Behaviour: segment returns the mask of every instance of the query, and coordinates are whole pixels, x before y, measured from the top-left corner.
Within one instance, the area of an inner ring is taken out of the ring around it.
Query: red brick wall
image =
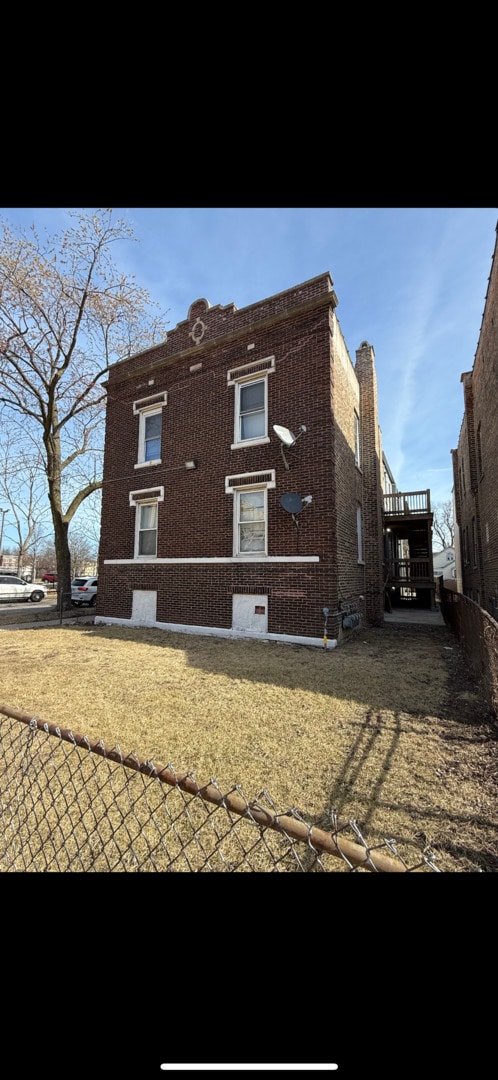
[[[498,269],[497,242],[495,244],[483,317],[472,371],[462,374],[464,397],[464,414],[457,450],[452,452],[456,495],[456,513],[461,534],[467,528],[469,541],[469,562],[462,566],[463,592],[496,617],[498,610],[498,520],[496,495],[497,485],[496,473],[498,457],[498,427],[496,419],[498,410]],[[472,524],[473,518],[475,522],[477,545],[477,566],[473,565]],[[465,494],[462,489],[461,477],[462,467],[465,472]]]
[[[364,569],[358,567],[356,541],[356,502],[362,498],[363,477],[354,466],[354,408],[359,406],[358,382],[333,311],[336,301],[329,275],[325,275],[237,313],[235,308],[207,308],[203,300],[190,306],[190,318],[169,335],[166,345],[120,363],[110,370],[106,427],[98,615],[126,619],[131,618],[133,589],[157,590],[157,621],[231,629],[233,592],[268,594],[268,633],[321,637],[324,605],[336,612],[340,598],[349,599],[364,591]],[[107,560],[133,560],[135,508],[129,506],[129,491],[163,485],[164,501],[158,504],[158,558],[232,557],[233,547],[233,496],[225,494],[225,475],[276,469],[276,489],[268,491],[268,555],[318,555],[319,563],[110,564]],[[268,443],[231,451],[234,434],[234,387],[227,385],[227,370],[274,355],[276,370],[268,376]],[[167,391],[168,400],[162,411],[161,465],[136,468],[139,420],[131,408],[134,400]],[[308,429],[286,454],[290,469],[285,469],[273,424],[283,424],[297,434],[302,423]],[[298,528],[279,502],[282,493],[292,491],[314,499],[298,516]],[[198,345],[188,334],[200,319],[207,326]],[[339,619],[328,627],[330,637],[340,635]],[[195,458],[198,468],[187,472],[183,462]],[[176,356],[171,352],[176,341],[180,349]]]

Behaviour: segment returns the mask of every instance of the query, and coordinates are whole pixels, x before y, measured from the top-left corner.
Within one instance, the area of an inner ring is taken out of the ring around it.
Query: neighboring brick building
[[[498,427],[497,423],[498,397],[498,239],[496,238],[478,344],[472,371],[464,372],[461,377],[464,395],[464,413],[457,449],[452,451],[454,482],[454,500],[457,556],[459,563],[457,570],[458,585],[464,593],[496,618],[498,614]]]
[[[329,609],[327,632],[329,642],[351,632],[349,625],[383,623],[384,583],[381,463],[383,459],[377,409],[377,386],[373,347],[363,341],[352,364],[335,312],[337,301],[330,274],[324,274],[239,311],[233,304],[213,307],[200,298],[162,344],[115,364],[109,371],[98,597],[96,621],[153,626],[193,633],[257,637],[322,645],[325,626],[324,607]],[[288,429],[297,439],[291,447],[285,445]]]

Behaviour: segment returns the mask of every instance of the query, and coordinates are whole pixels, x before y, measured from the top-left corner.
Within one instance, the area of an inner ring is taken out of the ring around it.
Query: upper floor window
[[[483,474],[482,451],[481,440],[481,423],[479,423],[477,429],[476,436],[477,446],[478,468],[478,474],[480,480]]]
[[[268,375],[275,370],[274,357],[268,357],[263,360],[253,362],[231,370],[227,376],[229,385],[234,385],[235,389],[234,416],[234,441],[231,449],[269,441],[268,432]]]
[[[362,513],[360,505],[357,505],[357,555],[358,563],[363,563],[363,549],[362,526]]]
[[[358,415],[355,410],[354,415],[354,433],[355,455],[355,464],[359,469],[361,465],[360,446],[360,421]]]
[[[139,450],[139,461],[144,463],[159,462],[161,459],[161,441],[162,419],[162,410],[142,413],[140,417]]]
[[[236,398],[235,442],[241,442],[257,439],[265,436],[267,432],[266,411],[266,378],[243,384],[237,384]]]
[[[164,392],[133,402],[133,412],[139,416],[139,424],[137,462],[134,468],[161,463],[162,419],[162,410],[167,400],[167,394]]]
[[[464,526],[462,533],[462,547],[463,561],[464,565],[468,565],[469,561],[468,546],[468,526]]]
[[[478,563],[477,539],[476,522],[475,518],[473,516],[472,521],[472,545],[473,563],[474,567],[477,567]]]

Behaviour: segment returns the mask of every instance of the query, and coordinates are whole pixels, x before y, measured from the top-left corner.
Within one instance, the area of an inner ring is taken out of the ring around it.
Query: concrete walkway
[[[384,612],[384,620],[386,624],[413,624],[437,626],[445,627],[445,623],[439,605],[436,610],[421,609],[393,608],[392,613]]]
[[[41,628],[45,626],[58,626],[62,625],[60,612],[56,605],[39,609],[34,612],[29,611],[1,610],[0,615],[0,630],[30,629]],[[85,607],[62,612],[62,620],[64,624],[72,625],[81,621],[94,623],[94,608]],[[14,603],[11,609],[15,609]]]

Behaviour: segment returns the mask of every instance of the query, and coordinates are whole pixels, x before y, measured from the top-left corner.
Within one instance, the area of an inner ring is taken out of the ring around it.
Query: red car
[[[57,583],[58,581],[58,577],[57,573],[45,573],[42,577],[42,582]]]

